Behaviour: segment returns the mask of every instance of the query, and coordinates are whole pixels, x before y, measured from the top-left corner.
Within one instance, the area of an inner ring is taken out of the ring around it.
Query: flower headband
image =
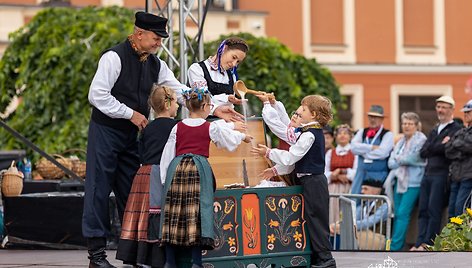
[[[182,90],[182,96],[187,100],[189,100],[193,98],[192,96],[194,93],[197,94],[198,100],[201,101],[203,100],[203,96],[206,95],[210,94],[210,93],[206,87],[201,87],[203,88],[193,88],[189,90]]]

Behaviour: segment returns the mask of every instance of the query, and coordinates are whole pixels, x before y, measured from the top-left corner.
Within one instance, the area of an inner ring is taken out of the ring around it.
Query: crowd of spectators
[[[325,174],[328,179],[330,194],[369,194],[386,195],[390,198],[393,209],[393,224],[390,249],[396,251],[408,249],[405,240],[411,220],[417,220],[418,232],[415,243],[409,250],[414,251],[424,251],[428,245],[432,245],[434,238],[440,233],[442,225],[442,215],[447,207],[448,217],[454,217],[463,213],[470,204],[472,188],[472,114],[472,100],[468,101],[461,110],[464,114],[463,126],[454,116],[456,104],[451,96],[440,96],[434,103],[438,122],[430,133],[422,133],[420,116],[413,112],[406,112],[401,115],[401,133],[397,137],[389,130],[384,127],[383,122],[385,116],[383,107],[379,105],[372,105],[368,113],[368,126],[354,133],[348,125],[340,125],[332,135],[335,143],[329,149],[327,145]],[[369,210],[372,204],[368,202],[360,202],[357,198],[357,230],[367,229],[387,219],[388,215],[385,204]],[[330,209],[330,222],[333,224],[340,219],[337,198],[331,198]],[[418,205],[418,219],[411,219],[412,210]],[[472,95],[472,78],[469,91]],[[383,188],[374,188],[380,184]]]

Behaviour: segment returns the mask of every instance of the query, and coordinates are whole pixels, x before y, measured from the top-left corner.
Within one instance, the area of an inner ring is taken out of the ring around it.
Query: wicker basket
[[[1,190],[4,196],[9,197],[19,196],[21,194],[23,187],[23,174],[18,171],[14,165],[15,162],[13,161],[10,168],[7,170],[2,171],[2,177],[0,185],[1,185]]]
[[[82,178],[85,178],[86,172],[86,162],[80,159],[76,155],[72,155],[67,158],[71,161],[72,165],[72,171]],[[85,156],[86,155],[86,151],[82,149],[68,149],[70,150],[66,150],[63,154],[69,154],[73,153],[78,152],[84,155]]]
[[[1,186],[2,192],[5,197],[9,197],[18,196],[21,194],[23,187],[23,180],[21,176],[22,175],[5,172],[3,175],[2,183]]]
[[[45,158],[41,158],[37,163],[36,165],[36,169],[39,173],[44,179],[61,179],[65,176],[65,172],[61,169]],[[53,154],[52,156],[54,156],[57,161],[64,166],[69,169],[72,169],[73,165],[71,160],[66,158],[61,155],[57,154]]]

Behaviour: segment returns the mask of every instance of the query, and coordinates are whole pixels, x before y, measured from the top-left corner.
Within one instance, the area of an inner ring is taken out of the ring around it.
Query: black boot
[[[89,268],[116,268],[116,267],[110,264],[106,258],[107,256],[105,252],[105,248],[100,248],[102,249],[94,250],[89,250],[89,256],[88,258],[90,259]]]
[[[324,260],[323,260],[313,265],[311,265],[311,268],[336,268],[336,263],[334,258],[330,258],[332,259]]]
[[[314,253],[314,259],[313,257],[314,264],[311,265],[311,268],[336,268],[336,263],[333,257],[332,256],[331,252],[327,251],[328,252],[320,252]]]
[[[96,237],[98,238],[88,238],[87,242],[88,244],[88,250],[89,256],[88,258],[90,259],[89,268],[117,268],[108,262],[106,258],[107,256],[105,252],[106,242],[106,238]]]

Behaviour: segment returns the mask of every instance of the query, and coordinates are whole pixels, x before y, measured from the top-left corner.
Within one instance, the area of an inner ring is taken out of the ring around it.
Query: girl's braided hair
[[[156,84],[154,84],[151,90],[151,93],[148,99],[148,105],[153,109],[155,113],[159,113],[163,112],[166,108],[166,103],[170,106],[171,101],[172,101],[176,98],[175,93],[173,90],[168,87],[164,86],[160,86]]]
[[[228,50],[236,49],[241,51],[247,54],[248,50],[249,52],[249,47],[245,40],[241,38],[237,37],[231,37],[222,41],[218,47],[216,56],[217,58],[218,71],[221,71],[221,57],[225,50],[225,45]],[[237,66],[233,67],[233,73],[236,72]]]
[[[205,87],[203,88],[193,88],[189,90],[184,90],[182,91],[182,95],[186,102],[186,106],[188,110],[193,112],[198,110],[202,108],[203,104],[210,103],[211,103],[211,95],[207,88]]]

